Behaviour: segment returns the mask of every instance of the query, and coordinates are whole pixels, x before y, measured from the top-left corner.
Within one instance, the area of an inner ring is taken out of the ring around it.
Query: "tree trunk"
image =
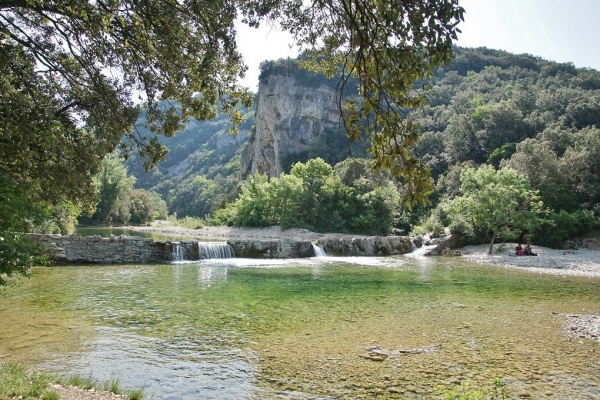
[[[495,239],[496,234],[494,230],[490,245],[488,252],[488,255],[491,255],[492,253],[493,246]]]

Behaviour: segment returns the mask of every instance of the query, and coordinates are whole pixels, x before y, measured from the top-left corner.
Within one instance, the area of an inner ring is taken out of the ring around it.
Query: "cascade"
[[[171,245],[172,245],[171,260],[174,261],[181,261],[185,260],[185,248],[178,242],[172,242]]]
[[[198,242],[199,251],[199,255],[200,259],[218,259],[235,258],[235,253],[234,255],[233,249],[230,245],[224,242]]]
[[[312,246],[314,250],[315,256],[316,257],[325,257],[326,255],[325,250],[321,247],[313,243]]]
[[[410,251],[411,253],[417,250],[417,247],[413,241],[414,240],[410,240],[411,247],[411,251]]]
[[[414,250],[410,253],[405,254],[408,256],[417,257],[426,256],[430,255],[431,251],[438,247],[439,246],[435,244],[433,245],[424,245],[418,248],[412,249]]]

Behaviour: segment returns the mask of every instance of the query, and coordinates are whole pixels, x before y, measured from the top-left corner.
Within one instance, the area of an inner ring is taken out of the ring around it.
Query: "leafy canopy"
[[[456,40],[457,26],[463,18],[463,10],[455,0],[411,1],[390,2],[378,1],[327,0],[317,1],[299,9],[292,7],[285,13],[291,17],[283,21],[282,26],[291,31],[308,58],[304,62],[305,67],[333,76],[341,65],[339,106],[343,113],[343,121],[350,138],[359,141],[364,135],[370,138],[371,144],[370,151],[378,168],[390,168],[394,175],[402,177],[407,188],[403,200],[410,205],[419,202],[426,202],[433,189],[428,171],[410,150],[415,145],[418,138],[418,126],[405,117],[408,109],[425,105],[424,91],[413,88],[416,80],[431,77],[438,66],[449,64],[452,56],[452,40]],[[354,96],[355,87],[350,87],[352,77],[358,77],[358,96]]]
[[[400,195],[397,188],[390,180],[376,174],[368,168],[368,160],[346,160],[333,168],[318,157],[305,163],[298,162],[293,166],[290,174],[283,173],[277,178],[268,178],[261,174],[253,175],[246,183],[236,201],[224,209],[218,210],[215,218],[219,222],[242,226],[253,226],[257,227],[279,225],[285,228],[294,227],[303,227],[322,232],[344,232],[385,235],[391,232],[398,220],[400,205]],[[360,173],[369,170],[367,174]]]
[[[146,111],[142,122],[155,133],[174,135],[191,116],[202,121],[214,117],[217,109],[230,113],[234,127],[242,118],[235,104],[251,105],[250,93],[235,82],[247,71],[236,45],[235,22],[239,15],[250,27],[265,23],[277,24],[292,33],[297,43],[308,55],[305,66],[332,74],[339,64],[343,67],[340,92],[344,92],[350,75],[359,78],[359,98],[340,102],[349,136],[357,140],[364,133],[371,137],[373,156],[378,167],[393,167],[395,172],[403,176],[412,193],[406,200],[422,200],[430,185],[426,172],[409,150],[416,140],[416,128],[403,117],[405,108],[423,104],[422,94],[413,90],[415,80],[431,74],[436,67],[451,60],[451,40],[456,39],[457,25],[464,13],[457,0],[407,0],[396,2],[341,0],[288,1],[106,0],[0,0],[0,119],[0,169],[24,184],[33,186],[41,197],[50,194],[52,199],[63,196],[91,207],[94,189],[89,184],[103,157],[120,145],[124,151],[138,150],[149,169],[165,156],[165,149],[154,136],[135,126],[141,105]]]
[[[545,222],[544,217],[546,211],[537,191],[531,189],[531,185],[512,168],[503,168],[497,171],[491,165],[483,165],[477,168],[466,168],[461,174],[461,182],[460,193],[444,206],[451,220],[463,219],[475,231],[483,235],[492,234],[489,252],[490,254],[496,237],[506,239],[518,236],[521,231],[531,232]]]
[[[207,2],[164,0],[138,1],[88,0],[0,0],[0,94],[3,99],[0,110],[0,168],[26,185],[34,184],[40,196],[67,197],[92,203],[94,190],[89,184],[104,156],[120,146],[126,151],[137,148],[147,167],[151,167],[164,157],[165,150],[156,139],[135,125],[139,115],[138,104],[145,108],[144,124],[154,132],[172,136],[190,116],[203,120],[216,116],[215,105],[219,104],[225,112],[231,111],[234,124],[239,116],[233,107],[238,101],[250,105],[251,98],[247,90],[235,84],[246,68],[236,47],[234,22],[241,4],[218,1]],[[168,103],[177,100],[178,107]]]

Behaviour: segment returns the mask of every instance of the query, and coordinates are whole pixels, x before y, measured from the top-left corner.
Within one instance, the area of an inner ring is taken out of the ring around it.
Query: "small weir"
[[[220,242],[198,242],[199,258],[202,259],[220,259],[235,258],[235,253],[234,255],[233,249],[228,243]]]
[[[325,250],[321,247],[313,243],[314,244],[312,244],[315,255],[315,257],[325,257],[326,255]]]
[[[208,259],[219,259],[236,258],[232,247],[227,242],[199,242],[191,240],[192,241],[172,242],[171,261],[194,261]]]

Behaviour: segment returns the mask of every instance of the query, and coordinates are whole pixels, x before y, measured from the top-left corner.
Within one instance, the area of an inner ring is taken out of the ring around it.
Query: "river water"
[[[60,374],[90,376],[100,380],[118,378],[125,387],[144,388],[150,399],[323,399],[356,398],[441,398],[440,386],[453,389],[467,382],[473,387],[490,387],[495,377],[502,378],[513,398],[600,399],[600,343],[565,335],[565,313],[589,314],[600,310],[600,279],[552,276],[470,264],[451,258],[413,258],[404,256],[381,258],[316,258],[297,260],[273,260],[225,259],[170,264],[48,267],[35,269],[33,275],[16,286],[0,289],[0,362],[14,361]],[[364,356],[374,345],[390,356],[379,362]]]

